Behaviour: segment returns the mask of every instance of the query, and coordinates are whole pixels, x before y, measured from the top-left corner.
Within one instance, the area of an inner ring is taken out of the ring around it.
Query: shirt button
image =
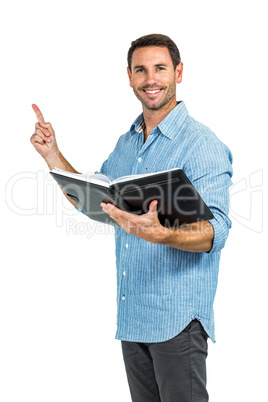
[[[141,162],[142,160],[142,158],[140,156],[138,159],[138,162]]]
[[[127,248],[130,246],[127,244],[124,246]]]
[[[126,276],[126,272],[124,270],[123,275],[124,276]]]
[[[123,302],[125,300],[125,296],[123,294],[122,298]]]

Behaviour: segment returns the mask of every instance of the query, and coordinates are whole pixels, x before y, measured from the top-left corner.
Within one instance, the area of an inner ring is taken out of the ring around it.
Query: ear
[[[178,82],[178,84],[182,82],[183,67],[183,63],[181,61],[177,66],[175,70],[176,82],[177,84]]]
[[[127,68],[127,72],[129,80],[129,83],[130,87],[133,87],[132,82],[132,77],[131,72],[128,66]]]

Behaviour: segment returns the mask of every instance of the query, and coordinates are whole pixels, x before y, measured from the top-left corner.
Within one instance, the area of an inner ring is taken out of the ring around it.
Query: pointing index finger
[[[32,107],[34,111],[39,122],[40,123],[45,123],[44,117],[43,116],[40,110],[37,105],[33,104],[32,103]]]

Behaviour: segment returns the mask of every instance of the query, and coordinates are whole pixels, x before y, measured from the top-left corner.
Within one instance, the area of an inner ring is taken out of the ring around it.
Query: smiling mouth
[[[153,89],[151,90],[147,89],[143,89],[144,92],[148,94],[155,94],[159,93],[162,89],[163,88],[159,89]]]
[[[160,92],[160,88],[159,90],[144,90],[146,93],[153,94]]]

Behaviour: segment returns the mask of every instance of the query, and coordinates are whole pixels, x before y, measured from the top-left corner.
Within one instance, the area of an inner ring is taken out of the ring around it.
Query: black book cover
[[[173,169],[168,171],[160,172],[157,174],[149,174],[140,178],[136,178],[125,181],[112,184],[109,188],[101,185],[51,172],[50,173],[67,194],[71,198],[72,198],[88,217],[97,221],[118,226],[116,222],[105,213],[100,206],[100,202],[109,202],[128,212],[140,215],[148,212],[150,203],[154,200],[158,200],[158,216],[161,224],[166,227],[177,226],[187,223],[213,219],[214,217],[212,213],[206,205],[190,181],[181,169]]]

